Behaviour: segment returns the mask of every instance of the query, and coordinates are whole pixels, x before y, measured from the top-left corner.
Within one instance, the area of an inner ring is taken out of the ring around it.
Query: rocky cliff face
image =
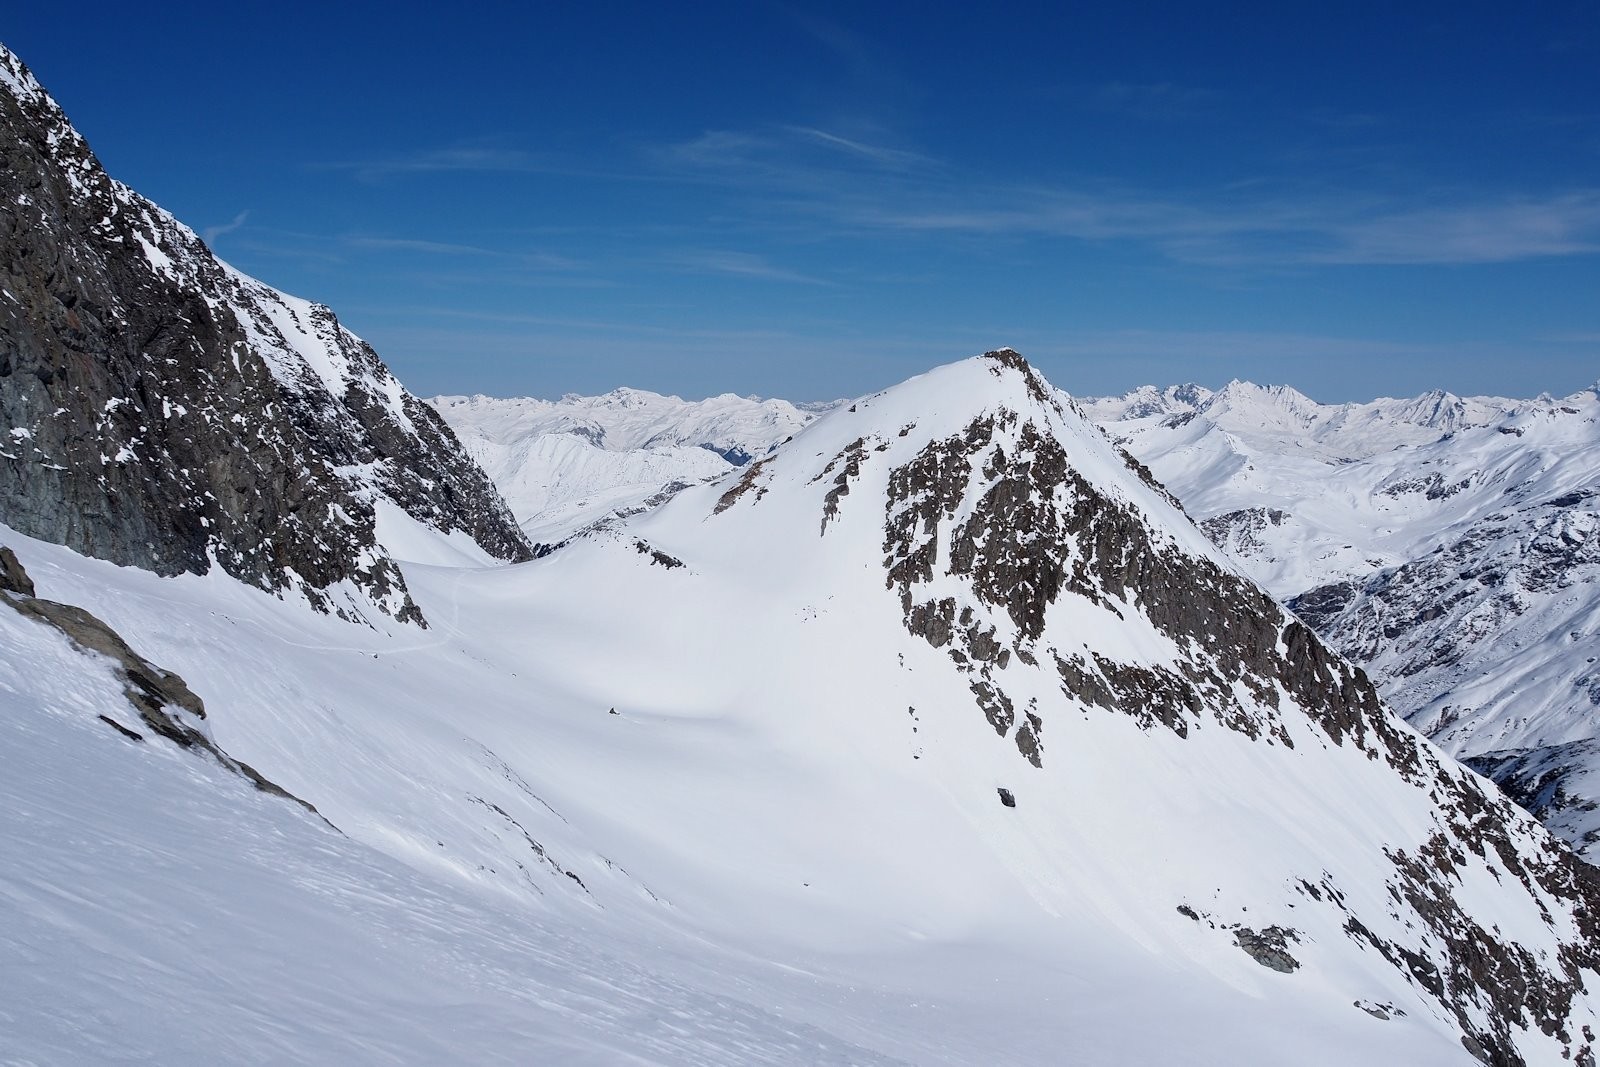
[[[322,609],[359,617],[369,605],[404,621],[424,621],[377,534],[376,505],[383,498],[432,528],[468,533],[488,554],[507,560],[525,558],[529,547],[495,490],[433,410],[405,392],[370,347],[342,327],[329,309],[279,293],[218,261],[193,231],[106,174],[82,138],[17,57],[0,46],[0,519],[25,534],[67,545],[83,553],[165,574],[204,573],[212,566],[261,589],[302,594]]]

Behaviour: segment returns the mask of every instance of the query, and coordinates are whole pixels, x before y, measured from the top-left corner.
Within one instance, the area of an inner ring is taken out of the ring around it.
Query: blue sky
[[[1233,5],[708,2],[678,4],[311,5],[17,5],[0,32],[73,117],[109,170],[204,233],[222,257],[275,286],[331,305],[417,391],[549,395],[630,385],[693,396],[729,391],[807,399],[856,394],[1003,343],[1020,349],[1064,389],[1089,395],[1150,382],[1289,382],[1324,402],[1421,392],[1569,393],[1600,378],[1600,3]]]

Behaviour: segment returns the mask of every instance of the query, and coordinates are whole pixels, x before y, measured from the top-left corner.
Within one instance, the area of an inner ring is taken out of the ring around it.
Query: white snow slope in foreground
[[[1359,404],[1320,405],[1289,388],[1235,382],[1215,394],[1190,386],[1085,402],[1088,411],[1178,495],[1192,515],[1258,579],[1373,676],[1391,703],[1453,755],[1495,760],[1497,778],[1593,858],[1600,857],[1600,766],[1590,756],[1600,730],[1600,386],[1562,398],[1461,398],[1445,393]]]
[[[5,533],[45,597],[86,606],[203,696],[217,743],[315,806],[347,836],[157,741],[127,742],[93,717],[122,701],[106,675],[47,631],[0,611],[0,813],[11,859],[0,869],[6,1055],[27,1062],[148,1056],[165,1062],[322,1060],[731,1063],[1473,1063],[1460,1034],[1492,1027],[1486,990],[1461,984],[1396,864],[1442,841],[1448,861],[1434,904],[1551,968],[1579,937],[1567,903],[1521,880],[1554,860],[1546,832],[1395,725],[1338,740],[1279,688],[1276,711],[1236,684],[1231,727],[1215,709],[1179,714],[1183,732],[1064,697],[1049,656],[1084,653],[1152,672],[1200,662],[1150,622],[1149,605],[1060,593],[1032,642],[958,576],[938,572],[916,590],[956,600],[1015,653],[979,671],[909,630],[900,597],[884,586],[885,516],[896,517],[893,474],[995,416],[995,443],[974,457],[975,471],[1029,449],[1027,426],[1061,443],[1076,473],[1184,568],[1225,568],[1223,558],[1057,396],[1026,375],[978,359],[939,370],[819,420],[763,464],[531,563],[509,567],[405,565],[432,629],[356,627],[211,575],[163,579]],[[1295,973],[1268,970],[1235,944],[1238,929],[1291,929]],[[1474,797],[1509,834],[1486,859],[1456,830],[1451,804]],[[1560,1046],[1528,1021],[1501,1036],[1530,1063],[1563,1063]],[[1460,1002],[1452,1011],[1377,947],[1417,952]],[[968,690],[980,677],[1006,693],[1019,719],[1000,737]],[[948,560],[953,526],[980,513],[981,476],[936,525]],[[1024,711],[1040,716],[1042,768],[1018,752]],[[1571,1028],[1597,1020],[1591,995],[1576,991],[1563,1017]]]
[[[626,387],[597,397],[570,395],[553,402],[530,398],[439,396],[429,401],[456,433],[466,450],[484,467],[533,541],[554,545],[593,523],[646,506],[648,501],[687,485],[721,477],[737,466],[764,455],[835,404],[797,404],[725,394],[697,402]]]

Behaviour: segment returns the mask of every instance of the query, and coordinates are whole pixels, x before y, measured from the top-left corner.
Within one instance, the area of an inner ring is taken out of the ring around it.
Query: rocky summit
[[[403,621],[424,622],[378,532],[377,510],[386,503],[430,528],[465,533],[493,558],[524,559],[530,548],[494,488],[436,413],[404,390],[370,347],[343,327],[330,309],[280,293],[220,262],[192,230],[105,173],[87,144],[18,58],[0,46],[0,519],[19,531],[90,555],[164,574],[205,573],[213,566],[258,588],[302,594],[322,609],[360,617],[369,605]]]

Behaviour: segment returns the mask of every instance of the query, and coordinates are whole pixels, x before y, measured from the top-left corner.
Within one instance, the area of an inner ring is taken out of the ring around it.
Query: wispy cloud
[[[840,23],[785,3],[774,3],[773,8],[788,19],[807,36],[843,62],[854,68],[873,66],[875,53],[864,36]]]
[[[863,220],[887,227],[917,231],[958,231],[980,234],[1050,235],[1091,241],[1126,240],[1150,242],[1171,258],[1187,262],[1223,265],[1430,265],[1495,263],[1600,253],[1600,190],[1586,190],[1543,197],[1491,200],[1462,199],[1439,207],[1407,208],[1357,195],[1275,195],[1251,203],[1208,203],[1201,195],[1192,199],[1056,190],[1047,192],[1001,194],[999,205],[951,210],[889,210]]]
[[[607,169],[590,161],[555,153],[534,153],[519,148],[488,144],[466,144],[452,146],[421,148],[373,158],[312,163],[307,169],[347,173],[361,182],[376,183],[412,176],[486,174],[541,174],[612,180],[637,180],[651,176],[626,170]]]
[[[1041,235],[1093,240],[1132,238],[1165,239],[1216,235],[1227,231],[1231,224],[1223,217],[1177,201],[1106,191],[1084,191],[1066,188],[975,188],[967,193],[942,193],[910,198],[899,204],[876,203],[856,209],[854,222],[894,230],[940,233],[961,232],[984,236],[1013,235]]]
[[[1270,331],[1199,331],[1126,329],[1085,332],[1040,341],[1066,354],[1088,357],[1117,357],[1140,356],[1158,357],[1204,367],[1213,364],[1224,367],[1241,361],[1280,360],[1332,358],[1408,358],[1464,351],[1461,344],[1430,343],[1426,344],[1386,339]]]
[[[380,251],[395,251],[454,257],[478,257],[508,261],[528,267],[559,271],[582,270],[586,265],[580,261],[553,253],[542,251],[496,249],[465,244],[418,239],[353,234],[339,235],[335,240],[347,248]]]
[[[1337,244],[1325,251],[1305,254],[1305,262],[1348,264],[1461,264],[1507,262],[1537,258],[1600,253],[1600,189],[1547,197],[1460,204],[1449,207],[1395,212],[1346,223],[1330,231]]]
[[[515,272],[546,277],[579,273],[591,269],[591,263],[538,248],[498,248],[417,238],[354,233],[324,234],[252,227],[248,249],[258,254],[330,265],[344,265],[371,254],[400,253],[403,261],[413,263],[423,259],[483,260],[485,268],[492,267],[502,280],[513,280]]]
[[[789,125],[756,130],[708,130],[691,139],[645,149],[643,164],[680,179],[700,180],[757,181],[759,188],[808,188],[853,174],[861,176],[907,174],[936,166],[932,157],[876,139],[813,127]]]
[[[915,152],[849,138],[824,130],[808,127],[783,127],[786,131],[804,138],[808,138],[825,147],[831,148],[880,166],[895,169],[907,169],[933,164],[932,158]]]
[[[804,126],[762,131],[709,131],[696,138],[654,150],[653,162],[679,179],[732,187],[731,206],[743,205],[750,225],[773,227],[807,216],[815,235],[847,238],[868,231],[914,235],[960,235],[1142,243],[1177,262],[1244,267],[1482,264],[1600,253],[1600,187],[1507,197],[1452,190],[1381,191],[1291,186],[1269,180],[1239,181],[1213,188],[1142,190],[1101,183],[1022,184],[968,173],[911,149],[889,148]]]
[[[371,181],[407,174],[533,172],[544,168],[546,162],[531,154],[517,149],[457,146],[453,147],[424,149],[409,153],[374,159],[330,162],[313,165],[313,169],[347,171],[362,180]]]
[[[831,284],[822,279],[784,268],[772,263],[765,257],[747,252],[723,250],[682,250],[671,254],[665,259],[670,265],[695,272],[727,275],[760,280],[818,285]]]
[[[691,139],[652,147],[646,150],[647,162],[663,166],[699,169],[752,168],[764,156],[769,154],[773,143],[771,137],[749,132],[722,130],[708,130]]]
[[[206,245],[215,248],[217,238],[236,231],[243,227],[249,215],[249,211],[245,210],[238,213],[229,223],[208,227],[203,230],[201,236]]]
[[[506,253],[490,249],[457,243],[439,242],[430,240],[357,235],[345,235],[336,239],[347,246],[364,249],[405,251],[454,256],[478,256],[499,257]]]

